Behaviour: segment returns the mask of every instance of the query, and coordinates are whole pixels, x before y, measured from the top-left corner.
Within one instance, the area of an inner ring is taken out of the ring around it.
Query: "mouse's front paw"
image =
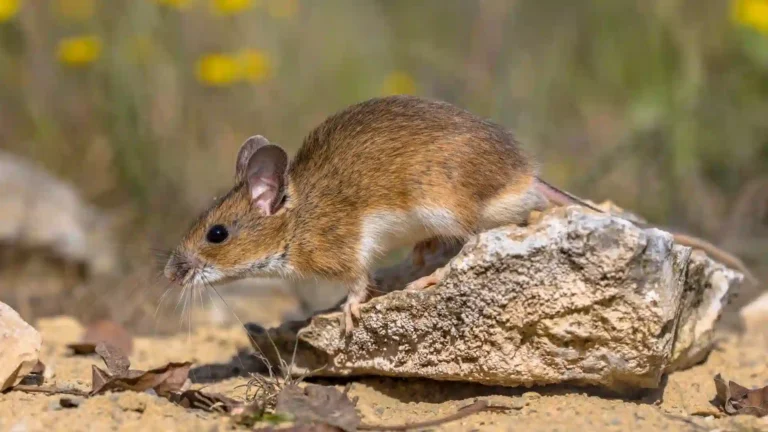
[[[360,319],[361,314],[360,311],[362,300],[358,297],[353,295],[349,295],[342,308],[343,313],[341,325],[342,323],[345,335],[349,335],[356,327],[355,321]]]

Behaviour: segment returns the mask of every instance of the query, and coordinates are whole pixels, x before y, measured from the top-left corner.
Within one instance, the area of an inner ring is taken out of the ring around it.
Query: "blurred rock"
[[[93,278],[111,274],[117,269],[117,257],[112,238],[109,219],[87,203],[82,198],[72,186],[55,178],[36,165],[15,155],[0,151],[0,299],[14,306],[28,321],[40,316],[65,312],[54,295],[71,293],[74,288]]]
[[[94,208],[86,203],[72,186],[55,178],[37,166],[12,154],[0,151],[0,242],[19,245],[30,248],[48,248],[67,261],[84,262],[93,273],[110,273],[116,265],[115,252],[110,238],[107,219]]]
[[[0,303],[0,392],[19,383],[24,377],[30,373],[38,362],[42,339],[38,332],[21,318],[17,312],[4,303]]]
[[[527,227],[506,227],[486,232],[471,240],[450,263],[450,272],[440,285],[416,292],[396,291],[369,301],[362,308],[362,316],[351,336],[343,337],[340,312],[315,316],[308,321],[287,323],[268,332],[286,358],[291,358],[296,336],[300,330],[296,374],[312,371],[317,375],[382,375],[476,382],[493,385],[524,386],[563,383],[599,386],[620,392],[643,388],[657,388],[665,372],[689,366],[703,358],[713,345],[712,329],[726,300],[743,276],[686,247],[675,244],[670,234],[657,229],[641,229],[624,220],[574,207],[551,209]],[[377,277],[384,286],[403,283],[399,275],[419,276],[408,259],[395,270],[380,271]],[[251,325],[254,341],[263,347],[271,345],[265,331]]]
[[[743,308],[739,314],[744,321],[748,330],[751,329],[758,330],[762,332],[768,329],[768,293],[763,293],[763,294]]]

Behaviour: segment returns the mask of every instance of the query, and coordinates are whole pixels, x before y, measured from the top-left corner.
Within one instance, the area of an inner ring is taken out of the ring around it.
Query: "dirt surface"
[[[636,400],[622,400],[588,390],[559,387],[516,389],[429,381],[370,377],[346,381],[320,381],[342,389],[351,382],[349,396],[358,398],[357,406],[365,424],[391,425],[433,419],[450,414],[480,398],[511,408],[507,413],[484,412],[439,427],[432,430],[516,430],[539,431],[598,430],[614,431],[645,430],[735,431],[768,430],[768,418],[760,419],[748,416],[725,417],[711,402],[715,394],[713,376],[717,373],[748,387],[768,385],[768,362],[764,359],[768,345],[768,301],[763,308],[753,308],[744,335],[724,334],[720,345],[703,364],[671,375],[662,391],[646,393]],[[79,407],[64,409],[60,404],[61,397],[15,391],[0,395],[0,431],[163,430],[194,430],[213,431],[239,429],[223,415],[181,408],[164,399],[145,393],[123,393],[100,395],[83,401]],[[217,370],[232,372],[226,364],[239,366],[239,360],[232,360],[238,350],[249,347],[244,331],[236,325],[228,327],[208,327],[168,337],[136,337],[131,368],[142,369],[160,366],[170,361],[194,361],[195,367],[190,375],[197,382],[193,386],[239,398],[244,397],[247,377],[231,377],[209,383],[203,365],[220,365]],[[97,357],[77,357],[70,354],[65,344],[79,340],[83,327],[70,317],[40,320],[36,325],[45,339],[40,359],[56,373],[45,385],[89,390],[92,364],[102,365]],[[273,324],[283,312],[276,309],[274,318],[262,323]]]

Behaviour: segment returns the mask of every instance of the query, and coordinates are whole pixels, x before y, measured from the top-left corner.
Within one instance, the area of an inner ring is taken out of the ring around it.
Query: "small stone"
[[[30,325],[24,321],[16,311],[0,301],[0,391],[16,385],[29,374],[38,363],[42,339],[39,333]]]
[[[67,397],[62,397],[59,401],[59,408],[76,408],[84,401],[84,397],[74,396],[69,396]]]
[[[753,327],[757,329],[762,329],[768,322],[768,293],[764,293],[756,299],[741,309],[740,315],[748,328]]]
[[[535,392],[526,392],[522,394],[523,398],[530,400],[536,400],[541,398],[541,396],[539,393]]]

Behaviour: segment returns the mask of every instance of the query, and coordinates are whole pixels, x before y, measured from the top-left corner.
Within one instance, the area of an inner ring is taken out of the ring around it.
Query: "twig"
[[[386,426],[382,425],[359,424],[358,430],[377,430],[400,431],[406,431],[412,429],[420,429],[433,427],[464,418],[477,413],[488,410],[499,411],[511,409],[503,406],[491,405],[486,401],[477,401],[460,409],[455,413],[438,419],[420,422]]]
[[[27,385],[18,385],[9,389],[9,391],[20,391],[28,393],[43,393],[52,395],[61,394],[73,395],[77,396],[88,397],[88,393],[81,390],[75,389],[69,389],[50,387]]]
[[[670,419],[679,421],[684,422],[691,426],[696,430],[701,430],[705,431],[709,430],[709,429],[697,423],[691,419],[681,416],[669,413],[663,412],[661,414]]]

